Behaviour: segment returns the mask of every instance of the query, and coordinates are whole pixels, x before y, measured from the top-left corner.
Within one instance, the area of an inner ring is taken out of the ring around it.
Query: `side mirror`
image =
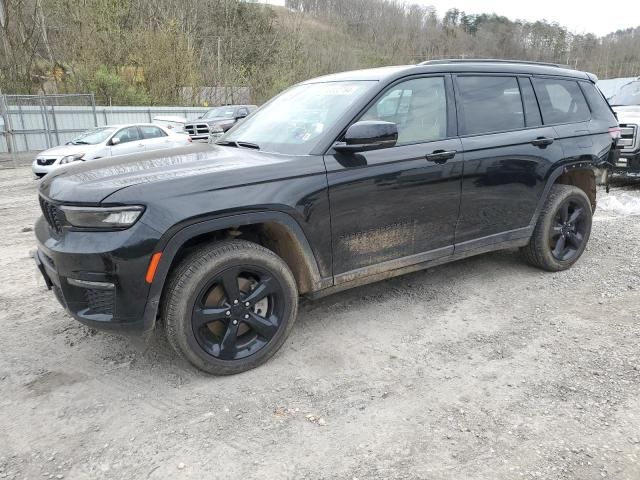
[[[121,142],[119,137],[113,137],[110,141],[111,145],[117,145]]]
[[[351,125],[345,133],[343,142],[337,142],[333,147],[337,152],[350,153],[374,150],[392,147],[396,144],[398,136],[397,126],[394,122],[378,121],[360,121]]]
[[[235,120],[238,121],[247,117],[249,115],[245,112],[241,112],[243,113],[239,113],[235,116]]]

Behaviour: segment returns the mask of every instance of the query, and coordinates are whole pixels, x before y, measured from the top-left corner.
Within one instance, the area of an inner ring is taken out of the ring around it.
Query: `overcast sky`
[[[629,0],[625,2],[607,2],[600,0],[484,0],[407,0],[407,3],[418,3],[424,5],[433,5],[437,10],[440,17],[450,8],[457,8],[470,14],[477,13],[495,13],[509,18],[513,20],[518,19],[532,21],[544,19],[551,22],[556,22],[566,27],[573,33],[593,33],[600,36],[617,30],[640,25],[640,0]],[[284,5],[284,0],[258,0],[263,2],[279,5]]]

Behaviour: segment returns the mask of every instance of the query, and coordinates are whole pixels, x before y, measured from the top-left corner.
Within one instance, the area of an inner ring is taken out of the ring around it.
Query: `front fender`
[[[319,271],[318,264],[308,241],[300,225],[288,214],[276,211],[255,211],[227,216],[206,220],[196,220],[191,223],[181,225],[178,229],[172,229],[162,237],[154,251],[163,253],[157,268],[149,292],[144,314],[144,327],[145,333],[153,330],[164,286],[177,254],[185,243],[198,236],[235,227],[259,224],[268,222],[279,223],[290,231],[298,242],[303,253],[312,281],[313,289],[317,290],[329,286],[326,279],[322,279]]]

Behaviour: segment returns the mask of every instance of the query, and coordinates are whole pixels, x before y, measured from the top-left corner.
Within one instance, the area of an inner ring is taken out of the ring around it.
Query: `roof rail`
[[[490,63],[513,64],[526,64],[571,69],[570,65],[553,63],[519,60],[495,59],[441,59],[437,60],[430,60],[419,63],[419,65],[435,65],[455,63]]]

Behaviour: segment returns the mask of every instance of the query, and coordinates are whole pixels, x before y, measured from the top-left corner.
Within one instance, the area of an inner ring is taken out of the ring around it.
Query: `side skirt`
[[[333,286],[306,294],[305,297],[312,299],[318,299],[342,291],[383,280],[467,258],[473,256],[494,251],[525,246],[529,242],[533,229],[532,227],[523,228],[467,242],[461,250],[457,245],[454,252],[454,247],[447,247],[426,253],[414,255],[343,273],[335,276],[335,282]]]

